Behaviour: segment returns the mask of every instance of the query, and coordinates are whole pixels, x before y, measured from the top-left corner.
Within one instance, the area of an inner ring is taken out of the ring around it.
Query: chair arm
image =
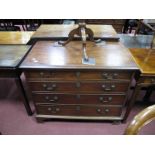
[[[149,106],[149,107],[143,110],[139,113],[138,113],[127,127],[124,133],[126,135],[136,135],[142,127],[146,125],[155,119],[155,105],[151,106]]]

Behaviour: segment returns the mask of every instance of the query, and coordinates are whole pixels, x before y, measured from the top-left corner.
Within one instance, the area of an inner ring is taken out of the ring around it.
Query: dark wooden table
[[[21,93],[21,97],[22,97],[24,105],[28,114],[28,115],[32,115],[32,112],[30,107],[29,102],[25,93],[24,86],[23,88],[22,82],[20,78],[21,72],[18,68],[19,65],[22,61],[30,49],[31,46],[25,45],[0,45],[0,78],[14,78],[17,86],[19,90],[19,93]]]
[[[46,25],[42,24],[32,36],[28,44],[33,44],[37,41],[46,40],[46,41],[51,40],[66,40],[68,37],[69,32],[74,29],[78,27],[78,25],[74,24],[75,25],[70,24],[70,25],[65,24],[63,25]],[[117,37],[117,32],[115,30],[112,26],[113,25],[89,25],[89,24],[85,27],[91,28],[93,30],[94,34],[94,38],[97,39],[102,38],[100,39],[111,41],[118,41],[119,39],[118,35]],[[78,35],[77,37],[76,35],[76,39],[79,39]]]

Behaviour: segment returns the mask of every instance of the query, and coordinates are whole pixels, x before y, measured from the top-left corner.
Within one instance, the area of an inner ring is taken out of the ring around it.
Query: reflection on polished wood
[[[16,67],[23,58],[30,48],[30,46],[26,45],[0,45],[0,67]]]
[[[139,67],[142,74],[146,75],[149,74],[147,75],[155,74],[155,49],[145,49],[133,48],[135,49],[130,49],[131,52],[134,59],[136,63]]]
[[[126,46],[124,47],[131,48],[151,48],[151,44],[153,37],[153,35],[140,35],[142,34],[134,36],[133,34],[118,34],[119,38],[120,38],[120,42],[124,45]]]
[[[37,30],[32,37],[33,38],[67,38],[70,31],[78,27],[78,25],[41,25]],[[98,38],[107,37],[117,37],[117,34],[113,27],[110,25],[87,25],[85,26],[93,30],[94,34],[94,37],[100,37]]]
[[[90,65],[82,64],[82,45],[80,41],[77,41],[71,42],[64,47],[65,46],[58,46],[57,47],[56,42],[48,41],[38,41],[34,46],[33,48],[27,57],[23,62],[21,66],[23,68],[79,68],[94,69],[92,68],[99,69],[137,69],[137,67],[128,49],[126,48],[121,44],[117,42],[108,42],[101,44],[103,43],[96,45],[97,44],[91,42],[87,42],[87,53],[89,57],[91,57],[95,58],[96,64],[94,65]]]
[[[27,43],[30,39],[34,32],[16,32],[9,31],[5,32],[0,32],[0,44],[27,44]]]
[[[135,116],[134,118],[128,126],[126,130],[125,129],[125,134],[128,135],[133,135],[138,134],[138,133],[142,127],[146,125],[152,121],[155,120],[155,105],[151,106],[145,109]]]

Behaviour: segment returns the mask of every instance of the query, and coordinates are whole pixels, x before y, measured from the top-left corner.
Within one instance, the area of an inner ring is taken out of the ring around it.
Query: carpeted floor
[[[13,80],[7,79],[1,79],[0,82],[0,132],[4,135],[49,135],[47,134],[54,135],[106,135],[119,135],[123,134],[124,131],[127,125],[131,120],[140,110],[144,109],[144,108],[149,105],[145,105],[139,104],[135,105],[132,111],[129,116],[128,120],[126,124],[120,124],[115,125],[110,122],[88,122],[60,121],[50,121],[42,123],[37,123],[34,116],[28,116],[26,113],[25,109],[21,100],[20,101],[20,96],[18,96],[18,91],[15,84]],[[140,134],[155,134],[155,121],[154,121],[141,130]],[[151,98],[155,101],[155,94],[153,94]],[[138,98],[142,98],[143,93]],[[34,110],[33,104],[32,103],[31,106]]]

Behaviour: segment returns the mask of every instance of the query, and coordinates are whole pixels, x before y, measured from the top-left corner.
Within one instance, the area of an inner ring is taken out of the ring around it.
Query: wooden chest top
[[[135,49],[130,49],[130,50],[135,61],[139,67],[140,70],[142,74],[148,75],[150,74],[151,76],[151,74],[155,75],[155,49],[145,49],[133,48]]]
[[[137,69],[137,67],[128,49],[126,48],[121,44],[117,42],[106,42],[105,44],[101,44],[97,45],[91,42],[87,42],[87,53],[89,57],[91,57],[95,58],[95,65],[90,65],[82,64],[82,42],[78,41],[71,42],[65,46],[59,46],[55,43],[57,42],[49,41],[38,41],[33,47],[28,55],[21,65],[20,67],[23,68],[35,68],[39,69],[40,68],[67,69],[78,69],[76,68],[82,69],[80,68],[87,69]]]

